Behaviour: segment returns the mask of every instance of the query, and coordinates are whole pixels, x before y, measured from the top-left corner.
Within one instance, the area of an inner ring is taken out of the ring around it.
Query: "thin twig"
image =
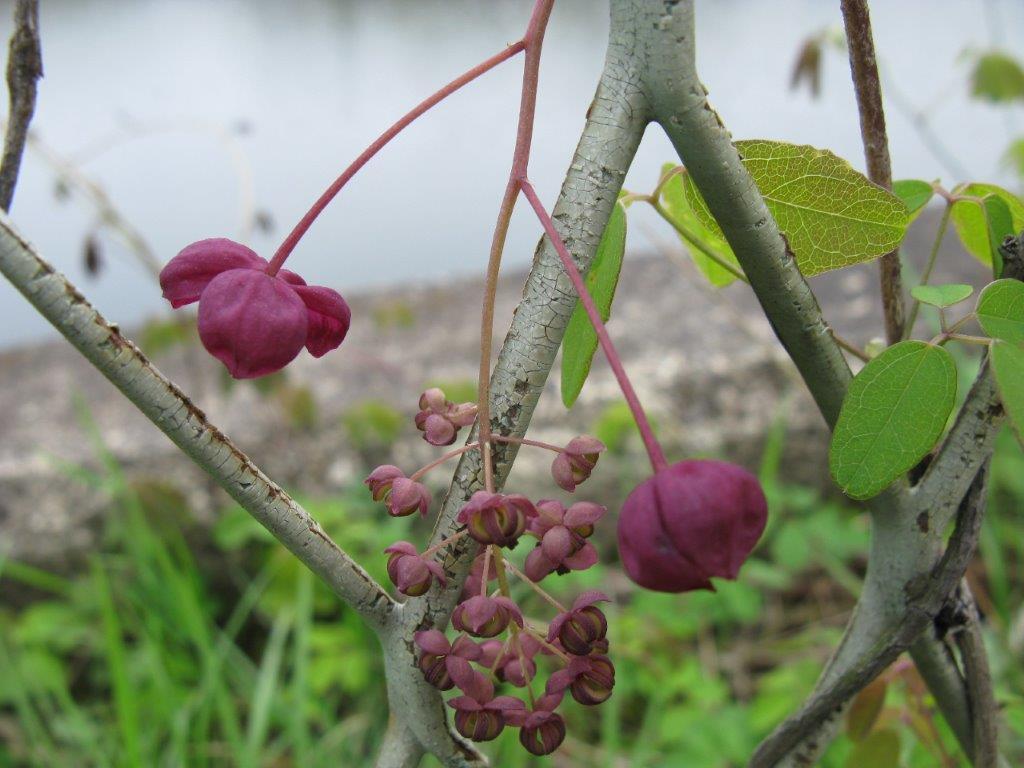
[[[869,12],[866,0],[842,0],[841,5],[845,24],[851,70],[860,117],[861,131],[869,179],[885,189],[892,189],[891,163],[888,146],[884,111]],[[904,304],[899,253],[897,249],[881,257],[879,264],[881,292],[887,339],[890,344],[898,342],[903,336],[904,316]]]
[[[960,654],[970,707],[972,736],[974,747],[974,768],[996,768],[998,761],[997,724],[998,714],[988,662],[981,630],[979,613],[974,598],[970,597],[965,603],[965,623],[954,635]],[[964,596],[970,596],[969,590],[963,589]]]
[[[9,114],[0,167],[0,210],[8,211],[12,202],[27,138],[29,125],[35,112],[38,79],[43,76],[42,58],[38,24],[38,0],[17,0],[14,12],[15,29],[10,40],[6,75],[9,93]]]

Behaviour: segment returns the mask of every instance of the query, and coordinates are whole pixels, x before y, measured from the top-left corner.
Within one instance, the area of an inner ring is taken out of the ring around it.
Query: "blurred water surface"
[[[530,10],[526,0],[93,0],[43,0],[42,24],[45,70],[35,128],[41,139],[100,184],[116,207],[143,233],[162,262],[194,239],[239,233],[244,183],[217,131],[248,126],[233,142],[251,171],[253,201],[276,221],[274,232],[254,235],[251,244],[266,255],[345,164],[395,118],[440,85],[518,37]],[[311,230],[288,264],[311,280],[344,290],[429,280],[482,271],[514,137],[521,64],[514,60],[468,87],[412,127],[360,174]],[[698,4],[699,64],[715,105],[737,138],[765,137],[830,147],[862,168],[859,132],[845,60],[833,52],[824,62],[822,99],[788,91],[789,74],[801,40],[821,27],[840,24],[839,3],[822,0],[701,0]],[[956,58],[965,48],[1000,44],[1005,30],[1024,28],[1024,3],[963,0],[874,2],[876,39],[887,74],[914,105],[928,109],[932,124],[955,150],[957,162],[976,178],[998,179],[999,159],[1016,127],[1013,116],[966,99],[966,66]],[[98,281],[82,272],[83,238],[95,224],[96,210],[80,198],[57,204],[53,166],[35,153],[28,158],[12,213],[20,229],[113,320],[128,325],[164,308],[151,276],[110,236],[102,240],[109,267]],[[545,199],[552,200],[570,158],[603,61],[607,24],[605,0],[557,0],[545,47],[531,175]],[[890,109],[890,134],[896,177],[951,178],[920,141],[907,116]],[[0,347],[48,338],[53,332],[4,281],[0,286]],[[673,158],[667,142],[652,128],[627,183],[636,190],[653,186],[661,162]],[[509,237],[507,264],[527,264],[540,229],[521,206]],[[0,37],[10,35],[11,2],[0,3]],[[642,244],[646,226],[638,226],[630,236]]]

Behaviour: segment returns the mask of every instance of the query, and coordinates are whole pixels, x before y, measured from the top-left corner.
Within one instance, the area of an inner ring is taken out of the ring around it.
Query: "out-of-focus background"
[[[396,539],[424,540],[427,523],[390,520],[359,482],[376,463],[396,463],[410,472],[435,456],[411,425],[417,396],[428,385],[442,385],[453,399],[472,399],[481,274],[514,137],[521,65],[507,62],[421,119],[365,168],[316,223],[289,263],[311,282],[335,286],[352,301],[352,334],[340,350],[257,383],[231,383],[197,345],[191,320],[163,305],[152,271],[196,238],[228,235],[268,254],[341,168],[410,105],[520,35],[531,4],[525,0],[297,0],[289,3],[231,0],[42,0],[41,19],[45,76],[12,216],[20,230],[209,414],[379,579],[384,579],[382,549]],[[386,721],[382,674],[374,638],[65,345],[9,285],[0,283],[0,765],[368,765]],[[645,471],[642,449],[601,358],[577,406],[565,412],[554,375],[530,434],[555,442],[589,431],[611,447],[580,496],[606,502],[613,513],[596,534],[604,565],[560,580],[566,595],[598,586],[618,598],[609,615],[618,684],[610,703],[595,710],[569,706],[570,737],[548,764],[562,766],[740,766],[760,738],[807,694],[850,612],[866,562],[867,520],[829,488],[823,427],[745,288],[707,288],[665,222],[636,205],[630,211],[629,255],[610,328],[673,456],[721,456],[759,470],[771,500],[770,530],[738,582],[719,584],[719,592],[667,597],[633,590],[615,564],[614,511]],[[875,2],[872,12],[885,92],[895,177],[995,182],[1019,193],[1024,167],[1024,72],[1000,56],[1018,48],[1024,6],[1012,0]],[[838,1],[698,2],[698,63],[715,105],[737,138],[769,138],[830,148],[862,169],[862,148],[845,53],[837,43]],[[985,612],[1007,754],[1024,762],[1024,624],[1021,561],[1024,456],[1007,433],[994,464],[991,508],[970,580]],[[603,62],[608,8],[596,0],[558,0],[546,40],[531,175],[545,200],[555,198]],[[828,751],[825,766],[959,766],[963,758],[908,661],[888,671],[885,705],[870,737],[853,728]],[[871,265],[813,280],[829,320],[859,345],[881,333]],[[499,299],[499,325],[511,315],[540,228],[520,209],[513,223]],[[651,189],[672,148],[652,127],[626,183],[633,192]],[[509,485],[537,497],[553,494],[545,457],[524,453]],[[938,275],[982,284],[986,277],[949,235],[941,244]],[[939,211],[928,209],[909,234],[904,255],[919,270],[934,239]],[[511,737],[492,747],[497,766],[539,765]],[[0,38],[10,35],[11,2],[0,3]],[[430,477],[440,496],[445,486],[443,469]],[[791,83],[798,59],[805,77]],[[938,324],[925,310],[921,328]]]

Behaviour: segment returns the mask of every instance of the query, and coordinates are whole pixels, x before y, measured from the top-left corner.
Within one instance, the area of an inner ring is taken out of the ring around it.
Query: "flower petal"
[[[308,311],[308,328],[305,346],[311,355],[318,358],[339,346],[345,338],[351,324],[351,312],[347,304],[340,294],[332,289],[320,286],[292,285],[293,289],[302,300]]]
[[[267,266],[267,262],[246,246],[225,238],[210,238],[193,243],[181,251],[161,270],[159,278],[164,297],[176,308],[198,301],[203,291],[215,277],[228,270],[241,269],[263,270]]]
[[[305,307],[292,288],[282,281],[256,269],[240,268],[222,272],[209,281],[200,297],[198,319],[199,335],[204,347],[225,365],[234,378],[253,378],[269,374],[281,369],[297,356],[306,340],[308,322]]]
[[[443,633],[435,629],[427,630],[414,633],[414,640],[417,646],[428,653],[440,656],[447,655],[452,649],[451,645]]]

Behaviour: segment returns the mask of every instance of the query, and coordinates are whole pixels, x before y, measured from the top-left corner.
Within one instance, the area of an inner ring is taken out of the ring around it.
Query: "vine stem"
[[[267,269],[268,275],[275,275],[298,243],[319,215],[355,174],[376,154],[403,130],[419,117],[443,100],[488,71],[524,50],[526,46],[526,38],[516,42],[458,77],[420,103],[386,130],[357,157],[323,193],[284,240],[275,253]]]
[[[520,179],[525,177],[527,171],[533,132],[540,59],[544,35],[554,0],[537,0],[523,39],[525,54],[521,99],[516,140],[510,174],[500,206],[490,248],[481,317],[480,362],[478,386],[478,434],[484,471],[484,484],[487,491],[494,492],[493,464],[491,453],[491,432],[489,398],[494,309],[501,259],[514,206],[520,190]]]
[[[432,469],[442,464],[450,459],[461,455],[480,446],[479,442],[471,442],[461,447],[445,453],[440,457],[432,461],[415,472],[409,478],[410,480],[417,481]]]
[[[927,285],[937,260],[938,253],[949,224],[954,200],[949,196],[943,195],[946,202],[946,206],[939,224],[935,238],[933,242],[926,267],[922,275],[919,285]],[[921,301],[914,299],[904,330],[904,340],[911,336],[919,312]]]
[[[552,596],[524,573],[520,570],[507,559],[502,558],[505,567],[518,578],[525,583],[543,599],[554,607],[561,613],[567,612],[567,609]]]
[[[645,412],[627,375],[617,352],[584,281],[550,216],[537,196],[532,184],[524,178],[520,183],[524,195],[530,203],[559,256],[592,325],[635,420],[648,453],[654,471],[658,472],[669,468],[662,449],[655,436]]]
[[[555,452],[560,454],[566,449],[549,443],[525,438],[517,438],[513,436],[496,435],[492,435],[491,439],[496,442],[509,443],[540,448]]]

